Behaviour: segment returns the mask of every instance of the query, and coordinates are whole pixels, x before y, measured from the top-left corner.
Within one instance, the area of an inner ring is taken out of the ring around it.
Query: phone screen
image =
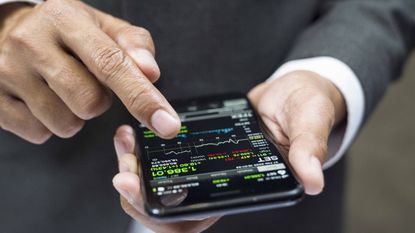
[[[174,214],[184,212],[200,211],[211,208],[217,209],[246,204],[268,194],[277,194],[278,198],[289,197],[294,189],[296,194],[302,193],[302,189],[277,149],[265,136],[261,129],[259,120],[245,95],[230,95],[204,98],[188,101],[172,102],[173,106],[179,114],[182,122],[180,133],[173,140],[164,140],[158,137],[143,125],[139,125],[137,135],[139,144],[142,173],[144,184],[146,203],[149,212],[153,215]]]

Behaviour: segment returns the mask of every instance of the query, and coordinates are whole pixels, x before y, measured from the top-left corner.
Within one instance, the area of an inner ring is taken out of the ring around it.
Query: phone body
[[[141,184],[145,201],[145,209],[149,216],[162,220],[170,221],[211,216],[233,214],[293,205],[300,201],[304,195],[304,189],[297,180],[294,173],[276,146],[268,137],[261,121],[245,94],[228,94],[224,95],[197,98],[189,100],[171,102],[182,122],[180,133],[174,139],[168,140],[161,139],[141,124],[137,124],[137,136],[140,165]]]

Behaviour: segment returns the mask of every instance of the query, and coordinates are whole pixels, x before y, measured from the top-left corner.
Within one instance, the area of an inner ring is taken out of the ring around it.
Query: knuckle
[[[140,27],[128,25],[122,28],[119,34],[119,37],[124,38],[131,38],[130,40],[126,40],[130,43],[136,43],[140,40],[139,45],[144,46],[148,49],[154,54],[155,52],[155,48],[151,33],[147,29]]]
[[[32,116],[23,115],[21,114],[17,114],[13,108],[7,100],[5,100],[9,97],[0,96],[0,106],[5,112],[9,112],[11,115],[0,115],[0,128],[6,131],[13,133],[22,138],[32,143],[37,144],[43,144],[50,139],[53,134],[42,124],[38,120]]]
[[[146,29],[141,27],[133,26],[127,26],[123,29],[122,33],[125,34],[131,35],[139,37],[151,38],[151,33]]]
[[[71,117],[70,117],[60,130],[60,136],[64,138],[68,138],[72,137],[83,128],[84,123],[85,122],[79,119],[74,116],[73,116]]]
[[[45,143],[51,138],[53,134],[48,130],[45,127],[44,129],[40,129],[36,132],[34,136],[28,136],[28,141],[29,139],[32,143],[40,145]]]
[[[13,48],[27,47],[31,47],[31,43],[32,44],[29,38],[31,38],[29,30],[26,27],[22,26],[18,26],[9,32],[6,38],[6,41],[11,43],[11,44],[16,46]]]
[[[139,27],[135,27],[135,31],[136,35],[142,39],[144,43],[147,47],[153,54],[154,56],[155,52],[155,48],[153,40],[151,34],[147,29]]]
[[[82,120],[77,117],[72,113],[66,111],[62,111],[61,106],[57,106],[55,101],[46,97],[48,96],[39,96],[36,100],[36,106],[37,112],[50,113],[57,113],[53,115],[53,123],[51,123],[50,130],[54,133],[60,137],[64,138],[68,138],[73,136],[82,128],[84,124],[83,120]]]
[[[68,4],[66,0],[50,0],[41,5],[41,10],[43,13],[43,14],[52,19],[56,21],[56,20],[59,21],[63,18],[68,14],[68,10],[63,6],[69,5]]]
[[[151,37],[151,33],[149,32],[150,31],[142,27],[137,27],[135,26],[134,28],[137,33],[143,36],[150,37]]]
[[[257,108],[256,110],[259,116],[263,117],[267,117],[269,114],[268,108],[267,104],[264,108],[264,105],[266,104],[260,103]]]
[[[111,103],[111,99],[103,90],[89,89],[85,89],[83,92],[78,95],[79,101],[81,108],[79,114],[79,115],[82,119],[87,120],[98,116],[104,112],[108,109]]]
[[[52,25],[56,29],[65,28],[66,33],[68,29],[72,31],[76,31],[73,26],[74,19],[83,20],[89,20],[93,19],[91,16],[91,12],[85,7],[82,1],[58,0],[49,0],[38,6],[39,11],[38,11],[45,21],[47,21],[48,25]]]
[[[0,124],[3,130],[11,132],[32,143],[40,145],[45,143],[51,138],[53,134],[44,126],[38,122],[34,119],[22,119],[18,120],[13,120],[15,121],[7,120],[3,120]]]
[[[104,81],[111,81],[107,79],[112,78],[123,69],[127,66],[126,57],[126,56],[123,51],[119,48],[113,47],[103,47],[105,48],[98,49],[95,55],[93,55],[93,59],[99,70],[103,74],[105,79]]]
[[[49,58],[44,51],[44,48],[41,46],[39,44],[36,37],[34,37],[31,29],[25,26],[19,26],[9,32],[9,33],[5,39],[5,43],[4,45],[5,51],[4,55],[9,57],[10,56],[15,56],[24,55],[24,57],[30,57],[39,61],[45,60],[49,60]],[[17,58],[14,58],[15,63]]]
[[[67,99],[69,100],[68,104],[73,107],[74,112],[83,120],[88,120],[99,115],[109,108],[111,101],[111,95],[102,88],[98,86],[93,85],[90,83],[84,84],[76,83],[74,84],[72,77],[76,77],[77,74],[71,69],[67,67],[63,67],[56,70],[50,69],[49,75],[49,79],[54,79],[49,82],[49,86],[58,88],[64,90],[65,93],[68,93]]]
[[[147,85],[142,85],[141,88],[129,94],[127,98],[127,102],[130,107],[133,111],[138,112],[142,114],[150,111],[150,109],[157,107],[157,104],[153,101],[151,100],[154,98],[152,92],[151,94],[151,89],[152,88]]]

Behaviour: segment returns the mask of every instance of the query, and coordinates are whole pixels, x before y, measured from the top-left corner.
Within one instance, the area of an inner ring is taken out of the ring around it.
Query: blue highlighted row
[[[227,134],[234,131],[234,128],[222,128],[222,129],[206,130],[204,131],[192,132],[191,135],[195,135],[208,134]]]

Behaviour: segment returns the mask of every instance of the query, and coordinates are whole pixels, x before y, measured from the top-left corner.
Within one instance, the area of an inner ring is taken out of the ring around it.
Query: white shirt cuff
[[[268,81],[276,79],[283,76],[288,73],[298,70],[305,70],[314,72],[331,81],[341,92],[345,100],[347,107],[347,123],[340,125],[333,130],[329,138],[328,147],[328,156],[323,168],[325,169],[336,163],[343,155],[350,146],[356,135],[364,118],[365,102],[363,89],[359,80],[355,74],[348,65],[337,59],[332,57],[317,57],[311,58],[290,61],[282,65],[268,80]]]
[[[12,3],[19,2],[24,3],[39,4],[43,2],[42,0],[0,0],[0,5],[2,5],[8,3]]]

